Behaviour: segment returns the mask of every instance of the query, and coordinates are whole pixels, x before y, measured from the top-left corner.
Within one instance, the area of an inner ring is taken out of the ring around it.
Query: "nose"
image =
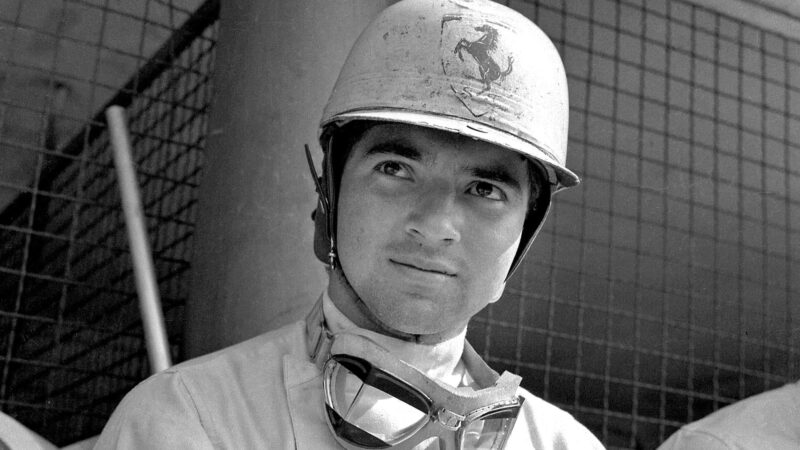
[[[462,214],[456,200],[456,196],[449,190],[445,188],[433,188],[421,193],[408,215],[406,225],[406,232],[419,242],[432,246],[446,245],[460,241],[460,225],[462,221]]]

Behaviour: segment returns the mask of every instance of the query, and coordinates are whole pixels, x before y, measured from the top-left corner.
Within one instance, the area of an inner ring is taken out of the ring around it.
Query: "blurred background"
[[[178,362],[301,318],[325,286],[325,274],[311,252],[313,190],[301,144],[316,146],[316,124],[347,50],[370,18],[391,1],[343,0],[221,2],[209,0],[0,0],[0,410],[60,446],[97,434],[122,396],[149,373],[128,247],[103,112],[110,103],[126,106],[173,358]],[[584,178],[580,187],[558,194],[546,224],[500,302],[491,305],[473,321],[468,338],[493,367],[521,374],[525,388],[573,413],[610,448],[653,449],[681,425],[740,399],[800,378],[800,8],[793,0],[517,0],[503,2],[537,22],[558,46],[568,73],[571,108],[569,166]]]

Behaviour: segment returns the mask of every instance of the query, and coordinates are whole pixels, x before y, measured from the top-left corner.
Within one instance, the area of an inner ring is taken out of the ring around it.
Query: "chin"
[[[440,335],[444,334],[448,335],[460,331],[464,324],[460,324],[453,321],[453,317],[445,312],[437,309],[429,303],[425,303],[406,300],[405,307],[394,311],[382,311],[375,313],[377,318],[386,326],[391,329],[405,334],[418,335]],[[442,320],[446,318],[449,320]]]
[[[408,334],[430,334],[442,331],[443,325],[440,320],[435,319],[441,317],[441,312],[436,309],[434,303],[430,300],[422,298],[398,299],[392,302],[392,307],[388,308],[378,308],[370,307],[374,315],[386,326],[397,331]]]

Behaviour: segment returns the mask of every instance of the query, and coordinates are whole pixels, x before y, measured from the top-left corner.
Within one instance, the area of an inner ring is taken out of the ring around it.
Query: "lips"
[[[457,272],[455,268],[450,264],[443,262],[418,258],[404,257],[406,258],[390,258],[391,262],[398,265],[423,272],[451,277],[455,277]]]

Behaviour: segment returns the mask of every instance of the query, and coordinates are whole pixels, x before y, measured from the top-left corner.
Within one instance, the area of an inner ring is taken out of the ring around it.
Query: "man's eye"
[[[479,181],[474,183],[469,187],[468,192],[469,193],[476,196],[499,201],[505,199],[505,195],[502,190],[488,182],[483,182]]]
[[[383,174],[396,177],[407,178],[409,177],[408,171],[399,162],[393,161],[387,161],[379,164],[376,168],[377,171]]]

